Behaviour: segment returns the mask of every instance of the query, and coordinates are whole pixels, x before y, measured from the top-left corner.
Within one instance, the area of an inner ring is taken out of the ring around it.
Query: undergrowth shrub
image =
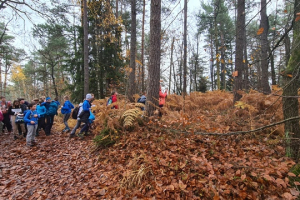
[[[95,147],[95,149],[97,149],[109,147],[115,144],[118,138],[118,132],[108,128],[104,128],[100,133],[101,134],[96,135],[94,139],[93,139]]]

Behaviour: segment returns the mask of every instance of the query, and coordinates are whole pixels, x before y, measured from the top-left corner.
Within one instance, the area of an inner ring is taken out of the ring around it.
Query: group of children
[[[15,140],[21,137],[26,137],[26,145],[30,147],[36,145],[35,137],[39,136],[39,132],[43,129],[47,137],[50,135],[54,119],[54,116],[58,114],[57,111],[60,104],[57,99],[53,100],[49,97],[42,97],[38,99],[34,99],[30,104],[22,98],[13,101],[13,103],[6,101],[5,97],[1,97],[0,125],[0,132],[2,132],[6,129],[9,135],[12,131]],[[93,98],[93,95],[87,93],[86,99],[83,103],[82,110],[83,111],[78,113],[78,126],[73,129],[71,133],[71,137],[75,135],[76,130],[80,125],[83,121],[85,124],[84,128],[79,133],[87,132],[89,128],[89,123],[88,119],[90,115],[90,102]],[[68,125],[68,120],[74,107],[74,105],[69,101],[69,97],[65,95],[64,99],[64,103],[61,109],[62,114],[64,115],[63,119],[65,126],[63,132],[67,132],[71,131]]]

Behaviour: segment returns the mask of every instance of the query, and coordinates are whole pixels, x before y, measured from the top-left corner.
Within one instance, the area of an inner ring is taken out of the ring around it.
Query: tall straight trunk
[[[169,81],[169,89],[168,87],[169,91],[169,95],[171,90],[171,86],[172,72],[173,58],[173,51],[174,47],[175,37],[173,37],[171,47],[171,51],[170,66]]]
[[[248,91],[250,87],[249,82],[249,72],[248,67],[247,46],[247,40],[246,29],[244,32],[244,48],[243,46],[244,50],[244,87],[243,85],[244,89],[246,89]]]
[[[118,17],[118,3],[119,5],[118,0],[116,0],[116,15],[115,13],[116,17],[117,19]]]
[[[270,94],[271,92],[271,90],[269,86],[268,77],[268,37],[267,39],[268,33],[268,28],[269,30],[268,24],[268,20],[266,10],[266,0],[261,0],[261,28],[264,28],[264,30],[262,34],[261,35],[261,57],[262,55],[261,63],[262,75],[261,80],[262,92],[266,94]]]
[[[213,45],[210,45],[210,67],[211,83],[211,90],[214,90],[214,66],[213,68],[214,60]],[[213,37],[211,33],[210,36],[210,44],[213,44]],[[210,28],[212,29],[212,24],[210,24]]]
[[[142,89],[141,89],[144,94],[145,86],[145,82],[144,84],[145,77],[144,79],[145,74],[144,57],[144,44],[145,38],[144,34],[145,30],[144,25],[145,27],[145,10],[146,2],[147,1],[143,0],[143,10],[142,25],[142,41],[141,48],[142,48],[141,52],[141,56],[142,70]]]
[[[235,77],[234,84],[234,102],[239,100],[242,96],[240,95],[238,91],[243,89],[243,73],[244,69],[243,56],[244,43],[245,19],[245,0],[238,0],[237,11],[237,19],[236,38],[236,47],[235,66],[235,70],[238,71],[238,75]]]
[[[53,86],[55,93],[55,97],[58,97],[58,92],[56,83],[55,79],[54,70],[54,65],[51,65],[51,77]]]
[[[187,90],[187,0],[184,0],[184,55],[183,62],[184,60],[183,65],[183,97],[185,100],[185,97],[187,93],[186,88]]]
[[[219,6],[218,6],[217,2],[215,2],[214,9],[214,26],[215,40],[214,38],[215,44],[216,58],[216,62],[217,70],[216,68],[217,76],[217,89],[220,90],[220,60],[219,56],[220,58],[218,51],[219,46],[218,39],[218,27],[217,23],[218,9]]]
[[[178,90],[177,85],[176,74],[175,70],[175,66],[173,63],[173,75],[174,83],[173,92],[176,93],[177,93]]]
[[[194,73],[194,77],[195,91],[197,91],[197,70],[199,63],[199,59],[198,61],[199,55],[198,56],[199,52],[199,40],[200,34],[198,34],[197,37],[197,48],[196,57],[194,69],[195,70]]]
[[[271,75],[272,85],[276,85],[277,84],[276,81],[275,65],[274,58],[274,52],[272,52],[271,51],[270,42],[269,45],[269,49],[268,47],[269,52],[271,52],[271,56],[270,57],[271,71]]]
[[[136,54],[136,0],[131,0],[131,17],[132,21],[131,26],[131,34],[130,53],[130,69],[131,69],[129,77],[129,86],[128,97],[131,102],[134,102],[134,100],[133,96],[136,91],[136,79],[135,81],[136,64],[135,60]]]
[[[149,63],[149,67],[147,87],[147,95],[146,108],[147,116],[152,116],[158,104],[160,82],[160,71],[161,39],[161,0],[151,0],[150,24],[150,42]]]
[[[287,119],[293,117],[299,116],[299,106],[298,99],[299,79],[300,67],[299,69],[300,61],[300,49],[297,47],[300,41],[300,24],[296,22],[293,27],[293,50],[283,77],[284,84],[283,91],[283,111],[284,119]],[[298,142],[300,138],[300,131],[299,120],[294,120],[292,121],[287,121],[285,124],[285,134],[287,138],[287,142],[288,146],[287,145],[286,151],[297,163],[299,159],[299,148],[300,143]],[[295,0],[294,5],[294,15],[300,12],[300,0]],[[292,75],[292,77],[289,76]]]
[[[290,57],[291,44],[290,37],[289,38],[288,33],[285,37],[284,41],[285,47],[285,63],[287,67],[288,65],[288,64]]]
[[[225,46],[224,35],[222,31],[220,32],[221,36],[221,81],[222,85],[221,89],[222,89],[226,91],[226,81],[225,74],[226,76],[225,61]]]
[[[87,13],[87,0],[83,0],[83,19],[84,41],[84,94],[90,93],[89,92],[89,70],[88,55],[89,57],[88,48],[88,30]]]

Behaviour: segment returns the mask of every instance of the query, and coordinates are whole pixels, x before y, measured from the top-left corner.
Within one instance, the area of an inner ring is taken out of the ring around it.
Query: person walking
[[[1,98],[1,110],[3,114],[3,122],[4,124],[2,128],[4,130],[6,128],[9,135],[11,133],[12,129],[12,127],[9,113],[8,112],[8,108],[10,107],[10,103],[6,101],[6,99],[3,95]]]
[[[45,132],[46,123],[45,125],[45,116],[47,111],[45,106],[44,105],[40,105],[44,102],[41,98],[39,102],[40,103],[38,103],[36,108],[37,112],[40,116],[38,120],[38,127],[36,132],[36,136],[39,136],[39,132],[41,131],[42,128]]]
[[[61,107],[61,112],[64,116],[63,121],[64,119],[65,129],[64,127],[63,132],[67,132],[71,130],[70,129],[68,125],[68,119],[70,118],[71,112],[74,107],[74,105],[69,101],[69,97],[67,96],[65,96],[64,99],[65,102],[64,103],[62,109]]]
[[[57,107],[58,109],[57,103],[54,102],[56,101],[52,101],[50,97],[46,97],[46,102],[44,102],[40,105],[44,105],[47,111],[46,112],[46,117],[45,115],[46,121],[46,125],[45,130],[46,136],[49,136],[51,133],[52,125],[53,127],[54,116],[57,115]]]
[[[117,97],[118,93],[116,92],[112,92],[112,96],[111,94],[112,99],[112,103],[118,102],[117,101]],[[118,109],[118,105],[116,103],[113,107],[112,105],[112,109]]]
[[[26,113],[24,119],[25,124],[26,122],[28,133],[27,131],[26,141],[26,145],[30,147],[36,145],[35,137],[37,126],[38,128],[38,120],[39,116],[36,110],[36,105],[32,103],[31,102],[28,106],[29,110]]]
[[[75,135],[76,130],[80,127],[81,122],[83,122],[85,123],[84,127],[80,130],[79,136],[83,137],[83,132],[87,133],[89,129],[89,124],[90,108],[91,108],[90,101],[92,100],[92,96],[91,94],[87,94],[85,99],[81,107],[81,111],[79,110],[77,121],[77,123],[75,127],[73,129],[70,134],[70,137],[74,137]]]
[[[161,87],[160,85],[159,98],[159,107],[163,107],[165,103],[165,100],[167,96],[167,88],[164,93],[161,91]]]
[[[22,114],[24,114],[24,117],[28,109],[28,106],[26,106],[30,104],[26,104],[29,102],[25,101],[25,99],[23,98],[18,98],[18,99],[20,103],[20,107],[22,111]],[[23,136],[26,137],[27,131],[27,127],[25,124],[25,130],[26,130],[24,134],[23,132]]]
[[[8,112],[11,118],[12,128],[12,129],[14,136],[14,140],[18,139],[20,135],[24,135],[26,132],[24,121],[24,114],[22,113],[22,109],[21,109],[19,100],[14,100],[12,106],[9,107]],[[16,120],[17,119],[19,120]]]

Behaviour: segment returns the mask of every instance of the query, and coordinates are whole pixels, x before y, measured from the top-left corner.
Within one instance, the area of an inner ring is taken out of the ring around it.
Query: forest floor
[[[242,135],[220,136],[208,136],[199,134],[199,132],[227,132],[248,129],[250,125],[255,127],[271,119],[271,115],[259,120],[253,120],[241,127],[241,121],[236,120],[243,118],[244,112],[239,112],[241,108],[231,108],[230,112],[224,112],[227,102],[226,98],[222,98],[225,102],[222,107],[219,100],[212,108],[214,114],[208,112],[203,104],[199,105],[203,110],[192,118],[188,110],[188,103],[184,115],[175,120],[171,110],[166,112],[161,119],[151,121],[147,124],[135,127],[132,131],[124,131],[113,146],[95,150],[93,139],[102,125],[95,122],[92,134],[82,139],[78,137],[70,138],[68,134],[60,132],[63,126],[59,120],[54,123],[52,135],[46,136],[42,133],[37,139],[37,146],[30,148],[25,146],[25,139],[13,140],[13,135],[0,134],[0,199],[215,199],[297,199],[299,192],[295,185],[299,184],[298,171],[292,169],[296,165],[291,159],[285,156],[284,140],[278,129]],[[249,108],[251,104],[249,100],[244,99],[240,105]],[[270,100],[263,99],[266,105],[270,106]],[[252,112],[258,112],[261,110],[257,109]],[[258,102],[256,93],[254,98]],[[173,101],[170,96],[169,101]]]

